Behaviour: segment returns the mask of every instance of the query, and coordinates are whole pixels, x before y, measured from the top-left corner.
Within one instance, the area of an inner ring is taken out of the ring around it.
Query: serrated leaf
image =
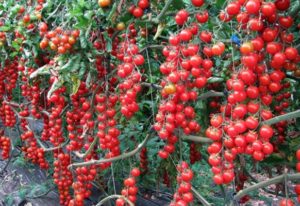
[[[93,11],[87,11],[84,13],[84,17],[87,19],[91,19],[93,15]]]
[[[40,185],[36,185],[32,187],[28,194],[28,196],[32,197],[39,196],[37,195],[42,194],[46,192],[47,190],[47,189],[46,185],[38,184]]]
[[[5,203],[4,201],[5,205],[9,206],[13,206],[14,204],[14,199],[12,195],[7,196],[5,198]]]
[[[112,20],[112,18],[116,12],[117,8],[117,2],[115,2],[112,7],[109,14],[108,13],[107,20],[110,21]]]
[[[10,30],[12,28],[9,26],[1,26],[0,29],[1,32],[6,32]]]
[[[78,75],[80,80],[82,78],[86,71],[86,64],[83,62],[81,62],[80,65],[79,74]]]
[[[103,32],[103,34],[106,44],[106,50],[107,52],[111,52],[112,50],[112,41],[107,32]]]
[[[77,93],[78,90],[81,82],[79,78],[78,77],[74,75],[75,76],[71,76],[72,83],[71,94],[73,94]]]
[[[58,79],[55,79],[50,88],[47,94],[47,99],[50,99],[51,96],[54,91],[55,91],[63,85],[63,81]]]
[[[223,6],[226,1],[222,0],[217,0],[215,5],[220,9],[224,7]]]
[[[160,36],[163,31],[165,27],[165,24],[161,23],[158,24],[160,25],[158,25],[156,33],[153,39],[155,40]]]
[[[180,9],[184,7],[185,5],[183,4],[185,4],[183,0],[173,0],[173,3],[172,4],[175,9]]]
[[[79,69],[81,58],[81,56],[79,55],[75,55],[71,57],[66,64],[62,66],[59,70],[61,72],[75,72]]]
[[[23,188],[21,188],[18,192],[18,194],[19,198],[24,199],[28,191],[27,189]]]
[[[79,37],[80,41],[81,48],[86,48],[88,43],[87,39],[84,34],[86,33],[82,31],[84,30],[81,30],[80,33],[80,39]]]
[[[208,79],[208,83],[210,83],[223,82],[224,80],[225,79],[218,77],[211,77]]]
[[[86,83],[87,88],[89,88],[91,84],[91,78],[92,80],[91,75],[91,73],[90,72],[87,74]]]
[[[20,47],[19,43],[15,41],[13,41],[11,46],[16,50],[19,51]]]
[[[77,2],[80,7],[85,7],[86,2],[84,1],[86,0],[78,0]]]
[[[41,75],[50,74],[50,70],[51,66],[47,64],[48,65],[45,65],[37,69],[37,70],[30,74],[30,79],[34,78],[39,75]]]

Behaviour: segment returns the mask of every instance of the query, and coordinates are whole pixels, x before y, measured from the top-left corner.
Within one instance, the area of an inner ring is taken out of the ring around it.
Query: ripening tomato
[[[259,12],[260,8],[260,2],[256,0],[250,0],[246,3],[245,7],[248,14],[257,14]]]
[[[200,34],[199,39],[200,37],[200,40],[206,43],[210,43],[212,39],[212,33],[208,31],[202,31]]]
[[[299,195],[300,195],[300,184],[296,184],[294,189],[296,194]]]
[[[98,5],[101,7],[106,7],[110,6],[111,2],[111,0],[98,0]]]
[[[211,119],[210,120],[210,124],[214,127],[218,127],[223,123],[223,119],[222,115],[218,114],[217,115],[213,115]]]
[[[139,18],[143,16],[144,11],[139,7],[135,7],[133,10],[133,14],[132,12],[133,16],[135,16],[137,18]]]
[[[294,206],[294,202],[290,199],[284,199],[286,198],[282,199],[281,199],[279,203],[279,206]]]
[[[287,10],[289,8],[290,4],[290,0],[276,0],[275,3],[276,8],[281,11]]]
[[[145,9],[149,7],[149,1],[147,0],[139,0],[138,5],[140,8]]]
[[[66,48],[63,46],[59,46],[57,50],[59,54],[63,54],[66,53]]]
[[[230,15],[237,15],[240,11],[240,9],[241,5],[237,2],[232,2],[228,4],[226,8],[227,13]]]
[[[179,34],[179,38],[180,36],[181,41],[190,41],[192,37],[192,34],[190,30],[186,29],[182,30]]]
[[[292,17],[291,16],[287,16],[285,17],[281,16],[280,18],[279,16],[279,24],[284,27],[286,28],[290,28],[292,26],[294,21]]]
[[[201,13],[197,13],[196,16],[197,21],[200,23],[206,23],[208,21],[209,15],[207,10],[205,10],[205,11]]]
[[[251,42],[246,42],[242,44],[240,48],[240,52],[245,55],[248,54],[250,54],[253,50],[253,46]]]
[[[255,160],[258,161],[262,161],[264,158],[264,153],[260,151],[254,151],[252,155]]]
[[[212,51],[213,55],[217,56],[221,55],[224,51],[225,50],[225,46],[224,43],[220,42],[216,44],[214,46],[213,44]]]
[[[136,177],[140,176],[140,170],[137,168],[133,168],[131,171],[131,175],[134,177]]]
[[[273,136],[274,132],[272,127],[268,125],[262,125],[259,131],[260,138],[261,136],[262,138],[267,140],[271,138]]]
[[[273,15],[273,13],[274,15],[276,11],[276,7],[274,3],[272,2],[264,2],[262,6],[261,7],[261,11],[264,16],[268,16],[268,17]]]
[[[289,60],[293,60],[297,58],[298,54],[298,50],[296,48],[292,47],[287,47],[289,48],[286,48],[284,53],[287,59]]]
[[[261,31],[264,27],[264,25],[261,19],[257,18],[253,18],[249,20],[249,28],[253,31]]]
[[[204,0],[191,0],[191,3],[196,7],[200,7],[204,4]]]
[[[43,49],[47,48],[48,44],[49,43],[47,39],[43,39],[40,43],[40,48]]]
[[[221,174],[218,174],[214,175],[213,179],[214,183],[218,185],[223,184],[223,178]]]

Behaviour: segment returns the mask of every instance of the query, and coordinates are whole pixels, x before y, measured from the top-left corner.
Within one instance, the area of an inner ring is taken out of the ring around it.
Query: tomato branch
[[[299,118],[300,116],[300,109],[283,115],[280,115],[273,118],[266,120],[262,122],[261,121],[261,125],[268,124],[266,125],[270,125],[278,123],[278,122],[287,120],[295,118]]]
[[[270,185],[282,182],[285,178],[288,180],[296,180],[300,179],[300,173],[296,173],[298,174],[283,174],[273,178],[263,181],[248,187],[244,189],[239,191],[234,197],[234,200],[238,200],[245,195],[250,193],[250,192],[258,190],[258,189],[266,187]]]
[[[168,0],[158,16],[156,18],[152,19],[152,23],[153,22],[158,24],[167,11],[170,6],[173,2],[173,0]]]
[[[111,195],[101,200],[96,206],[100,206],[106,203],[106,202],[111,200],[112,199],[116,199],[120,198],[126,201],[130,206],[134,206],[134,205],[130,200],[125,197],[121,195]]]
[[[157,84],[151,83],[142,82],[141,85],[142,86],[147,87],[151,87],[158,90],[161,90],[163,88],[161,86]]]
[[[47,148],[37,136],[36,138],[36,134],[34,134],[34,138],[35,138],[39,145],[43,150],[44,152],[48,152],[52,151],[57,150],[64,147],[69,143],[69,139],[67,140],[63,143],[55,147],[51,147]],[[33,132],[29,126],[26,126],[27,129]]]
[[[211,206],[211,204],[200,194],[198,192],[193,186],[191,189],[197,199],[205,206]]]
[[[133,150],[129,152],[122,154],[121,155],[106,159],[95,160],[91,160],[86,162],[76,163],[70,164],[68,167],[68,169],[70,169],[74,167],[78,167],[92,165],[97,165],[103,163],[112,162],[127,158],[132,156],[139,152],[145,145],[149,139],[150,138],[150,134],[148,134],[144,140]]]
[[[183,140],[187,140],[195,142],[200,143],[208,144],[213,142],[211,139],[204,137],[190,135],[188,136],[185,135],[183,136],[182,137]]]
[[[247,172],[249,171],[244,167],[242,167],[244,173],[255,183],[259,183],[259,180],[258,180],[249,173],[251,172]],[[285,197],[285,194],[281,194],[277,192],[272,191],[266,188],[261,188],[262,190],[270,194],[279,196],[284,197]]]
[[[96,136],[86,152],[84,153],[75,152],[75,155],[80,158],[84,158],[91,153],[91,152],[93,148],[97,142],[98,138]]]
[[[147,46],[140,50],[140,53],[145,52],[143,51],[147,51],[146,50],[151,48],[152,49],[160,49],[164,48],[164,45],[150,45],[148,46]]]
[[[204,100],[205,99],[212,97],[223,97],[226,95],[222,92],[218,92],[211,90],[213,91],[209,91],[200,95],[198,99]]]

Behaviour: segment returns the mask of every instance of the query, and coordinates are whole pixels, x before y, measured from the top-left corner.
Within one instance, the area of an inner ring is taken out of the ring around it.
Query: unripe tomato
[[[116,25],[116,29],[119,31],[121,31],[125,29],[125,23],[124,22],[120,22]]]

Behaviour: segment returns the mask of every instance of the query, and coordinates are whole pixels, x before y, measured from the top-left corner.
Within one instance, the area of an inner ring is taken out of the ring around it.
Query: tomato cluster
[[[11,142],[9,137],[3,136],[1,136],[0,139],[0,148],[2,151],[1,153],[2,159],[8,159],[10,155],[11,146]]]
[[[48,27],[46,23],[42,22],[41,22],[39,26],[40,34],[43,38],[41,42],[40,43],[40,47],[41,49],[45,49],[49,47],[52,51],[56,51],[59,54],[64,54],[72,49],[73,46],[76,42],[80,34],[80,30],[65,31],[60,27],[55,28],[54,30],[48,31]]]
[[[68,135],[69,135],[70,142],[66,148],[70,151],[75,151],[79,150],[80,151],[83,147],[85,139],[85,135],[87,135],[94,127],[93,114],[91,110],[90,109],[90,103],[84,96],[88,91],[84,83],[81,83],[77,92],[77,93],[71,96],[72,110],[70,110],[66,112],[67,129],[69,133]]]
[[[136,178],[138,178],[139,177],[141,173],[139,169],[137,168],[133,168],[130,173],[132,175],[124,180],[124,184],[125,188],[122,189],[121,194],[134,204],[136,204],[135,203],[137,199],[138,188],[136,185]],[[127,205],[125,200],[121,198],[118,198],[116,201],[116,206],[123,206]]]
[[[150,5],[150,4],[149,0],[139,0],[137,4],[137,6],[133,5],[131,5],[128,9],[129,13],[133,15],[134,17],[139,18],[143,16],[144,12],[144,10],[148,8]]]
[[[117,15],[125,1],[115,2],[112,11],[104,21],[96,18],[109,10],[112,0],[97,0],[101,9],[92,12],[93,20],[86,48],[81,48],[77,41],[86,39],[79,31],[71,28],[68,22],[60,22],[63,27],[57,27],[57,22],[51,22],[54,17],[43,18],[41,14],[51,10],[51,3],[43,10],[44,0],[33,2],[29,1],[26,6],[17,6],[12,9],[12,14],[5,15],[3,19],[9,19],[11,15],[18,24],[12,31],[1,19],[0,46],[10,56],[18,56],[2,62],[0,73],[0,119],[6,127],[15,127],[18,116],[22,130],[23,150],[27,159],[45,169],[50,167],[45,159],[45,152],[52,151],[54,158],[54,170],[53,177],[59,191],[60,204],[67,206],[84,205],[84,200],[91,195],[92,183],[96,178],[98,172],[110,167],[112,162],[78,167],[73,165],[74,155],[83,162],[96,161],[102,158],[107,159],[121,155],[120,138],[123,116],[130,120],[139,110],[138,96],[141,92],[142,71],[145,60],[139,45],[143,45],[145,40],[138,37],[149,37],[150,25],[167,13],[158,14],[159,18],[150,20],[152,11],[160,7],[155,4],[150,8],[150,0],[139,0],[129,8],[129,13],[138,19],[149,11],[149,25],[144,27],[144,19],[136,24],[132,23],[125,29],[126,18],[121,17],[124,22],[116,23]],[[239,32],[240,44],[232,44],[228,47],[218,38],[219,34],[208,31],[213,21],[208,22],[209,14],[204,6],[204,0],[191,0],[193,7],[202,7],[200,11],[193,8],[181,9],[174,16],[175,26],[159,24],[164,28],[161,39],[167,29],[177,28],[179,30],[170,35],[162,50],[164,62],[158,67],[162,75],[161,88],[162,100],[159,105],[154,127],[160,139],[166,142],[158,153],[161,158],[165,159],[176,150],[176,144],[181,135],[200,134],[201,130],[197,115],[196,104],[200,94],[206,90],[219,90],[225,85],[225,103],[221,105],[221,97],[210,98],[209,106],[213,114],[205,133],[213,142],[207,149],[209,155],[208,162],[212,167],[213,179],[216,184],[226,184],[235,179],[235,191],[242,190],[247,179],[243,173],[238,171],[234,161],[238,155],[248,154],[256,161],[261,161],[274,152],[279,151],[277,145],[284,143],[288,125],[286,121],[279,122],[273,127],[263,122],[275,116],[285,114],[289,109],[291,94],[290,82],[286,80],[286,72],[300,76],[298,49],[293,45],[295,37],[291,30],[294,19],[286,12],[290,5],[290,0],[263,1],[259,0],[231,0],[219,16],[222,21],[227,22],[237,20],[231,25],[232,31]],[[178,166],[177,190],[170,205],[189,205],[193,200],[191,183],[194,173],[185,161]],[[145,146],[140,153],[140,169],[132,168],[130,177],[124,180],[124,188],[120,194],[132,202],[136,202],[138,189],[136,183],[140,174],[145,175],[149,170],[147,150]],[[81,55],[89,49],[93,50],[80,58],[80,67],[86,64],[91,66],[64,75],[59,69],[72,54]],[[227,82],[207,84],[208,79],[213,80],[212,75],[218,75],[219,67],[216,60],[230,60],[234,63],[228,67]],[[9,158],[11,139],[0,135],[0,147],[3,159]],[[190,143],[190,163],[193,164],[201,159],[200,144]],[[28,120],[32,118],[43,121],[43,130],[40,137],[30,129]],[[168,170],[164,167],[162,176],[164,185],[170,188],[172,178]],[[38,66],[50,76],[49,82],[43,81],[42,77],[33,75]],[[21,91],[20,104],[13,102],[13,92],[17,92],[19,86]],[[161,59],[156,52],[145,50],[159,62]],[[115,205],[127,205],[126,199],[118,198]],[[281,200],[281,205],[292,205],[289,200]],[[243,203],[249,200],[249,196],[244,196],[239,202]],[[108,22],[117,28],[103,28]],[[295,191],[299,197],[300,186],[296,184]],[[88,7],[81,6],[82,12],[88,13]],[[59,9],[65,5],[59,5],[55,12],[64,13]],[[40,44],[31,47],[37,38]],[[34,48],[39,51],[28,52],[28,48]],[[232,54],[223,55],[226,50],[231,50]],[[66,79],[72,79],[65,82],[57,89],[58,85]],[[70,164],[75,169],[72,175]],[[300,151],[296,158],[300,162]],[[76,14],[71,21],[77,21]],[[95,27],[101,22],[101,29]],[[80,24],[76,24],[76,28],[81,28]],[[296,171],[300,171],[299,162]],[[153,26],[152,33],[157,31]],[[150,57],[148,64],[152,66]],[[34,60],[28,59],[34,55]]]
[[[50,142],[55,146],[57,146],[64,142],[63,132],[62,127],[63,122],[61,116],[61,114],[63,110],[66,103],[66,101],[63,95],[61,95],[65,92],[66,88],[64,87],[55,91],[53,95],[50,97],[49,102],[50,103],[54,104],[53,105],[51,108],[51,112],[49,117],[50,137]]]
[[[46,159],[45,158],[45,153],[43,149],[41,147],[40,149],[36,139],[35,134],[31,131],[27,129],[29,127],[26,127],[26,128],[21,136],[21,138],[24,142],[23,147],[22,145],[22,150],[25,154],[25,158],[29,159],[33,163],[37,164],[43,169],[48,169],[49,167],[49,165]]]
[[[68,168],[69,163],[70,165],[71,158],[69,154],[66,154],[62,152],[55,152],[54,154],[55,160],[53,164],[54,168],[53,179],[58,188],[60,201],[60,205],[67,206],[69,206],[70,200],[71,202],[72,197],[70,194],[70,187],[72,186],[73,182],[73,177],[71,172]],[[83,197],[79,195],[81,198],[76,199],[77,202],[77,199],[79,203],[81,203],[83,199]]]
[[[97,137],[99,138],[100,146],[103,150],[107,150],[110,151],[106,154],[106,158],[108,158],[116,156],[120,154],[120,146],[119,148],[120,143],[118,139],[120,132],[117,128],[117,124],[115,117],[116,113],[116,109],[114,108],[118,100],[117,96],[113,94],[108,96],[108,97],[103,94],[98,94],[95,99],[97,103],[96,108],[97,113],[98,111],[98,116],[97,118],[99,122],[98,124],[98,128]],[[102,168],[104,169],[110,166],[111,163],[107,162],[109,163],[104,163],[102,164]]]
[[[73,186],[74,192],[74,199],[72,199],[68,205],[69,206],[83,206],[84,204],[84,199],[89,197],[91,194],[91,190],[93,186],[91,182],[94,180],[97,174],[96,166],[94,165],[89,168],[87,167],[78,167],[76,170],[76,175],[77,181],[73,183],[72,188]]]
[[[295,48],[290,46],[293,40],[293,34],[288,34],[288,29],[292,24],[291,18],[280,13],[289,7],[289,1],[282,1],[283,3],[262,2],[256,0],[242,1],[231,1],[220,15],[220,18],[224,21],[229,21],[236,17],[239,28],[243,28],[245,32],[245,36],[252,32],[251,39],[242,43],[240,47],[241,61],[238,66],[233,65],[233,72],[230,79],[226,83],[228,92],[227,103],[220,108],[221,114],[214,115],[210,121],[211,125],[206,131],[206,135],[215,142],[207,148],[210,155],[209,162],[212,166],[212,170],[214,174],[214,180],[216,184],[228,183],[232,181],[234,176],[234,160],[237,154],[244,153],[250,155],[257,161],[261,161],[268,155],[274,152],[274,147],[270,140],[275,134],[276,131],[270,126],[261,124],[262,121],[272,118],[274,114],[273,109],[281,114],[284,114],[283,109],[288,107],[288,102],[282,102],[283,105],[277,105],[273,107],[274,100],[273,95],[279,94],[275,99],[281,100],[285,97],[278,93],[289,86],[289,83],[283,84],[282,82],[285,77],[284,69],[286,64],[293,64],[297,62],[298,54]],[[278,133],[282,135],[286,122],[277,123]],[[290,95],[286,93],[287,100]],[[274,25],[278,22],[280,26]],[[265,55],[269,55],[267,59]]]
[[[117,73],[121,80],[118,86],[120,90],[120,101],[122,106],[121,108],[121,112],[125,117],[129,118],[133,116],[139,109],[139,107],[136,101],[137,95],[141,90],[141,86],[139,83],[141,80],[141,75],[137,67],[144,64],[144,58],[139,52],[139,48],[136,44],[136,38],[137,32],[132,23],[129,28],[128,27],[129,31],[128,35],[123,35],[124,42],[120,42],[118,51],[116,57],[122,62],[117,68]]]
[[[194,175],[192,170],[190,169],[188,164],[185,162],[181,162],[181,164],[177,165],[178,174],[177,177],[177,181],[178,187],[176,192],[174,195],[173,201],[170,204],[170,206],[175,206],[179,205],[182,206],[186,206],[193,202],[193,195],[191,189],[192,188],[191,183],[192,180]]]

